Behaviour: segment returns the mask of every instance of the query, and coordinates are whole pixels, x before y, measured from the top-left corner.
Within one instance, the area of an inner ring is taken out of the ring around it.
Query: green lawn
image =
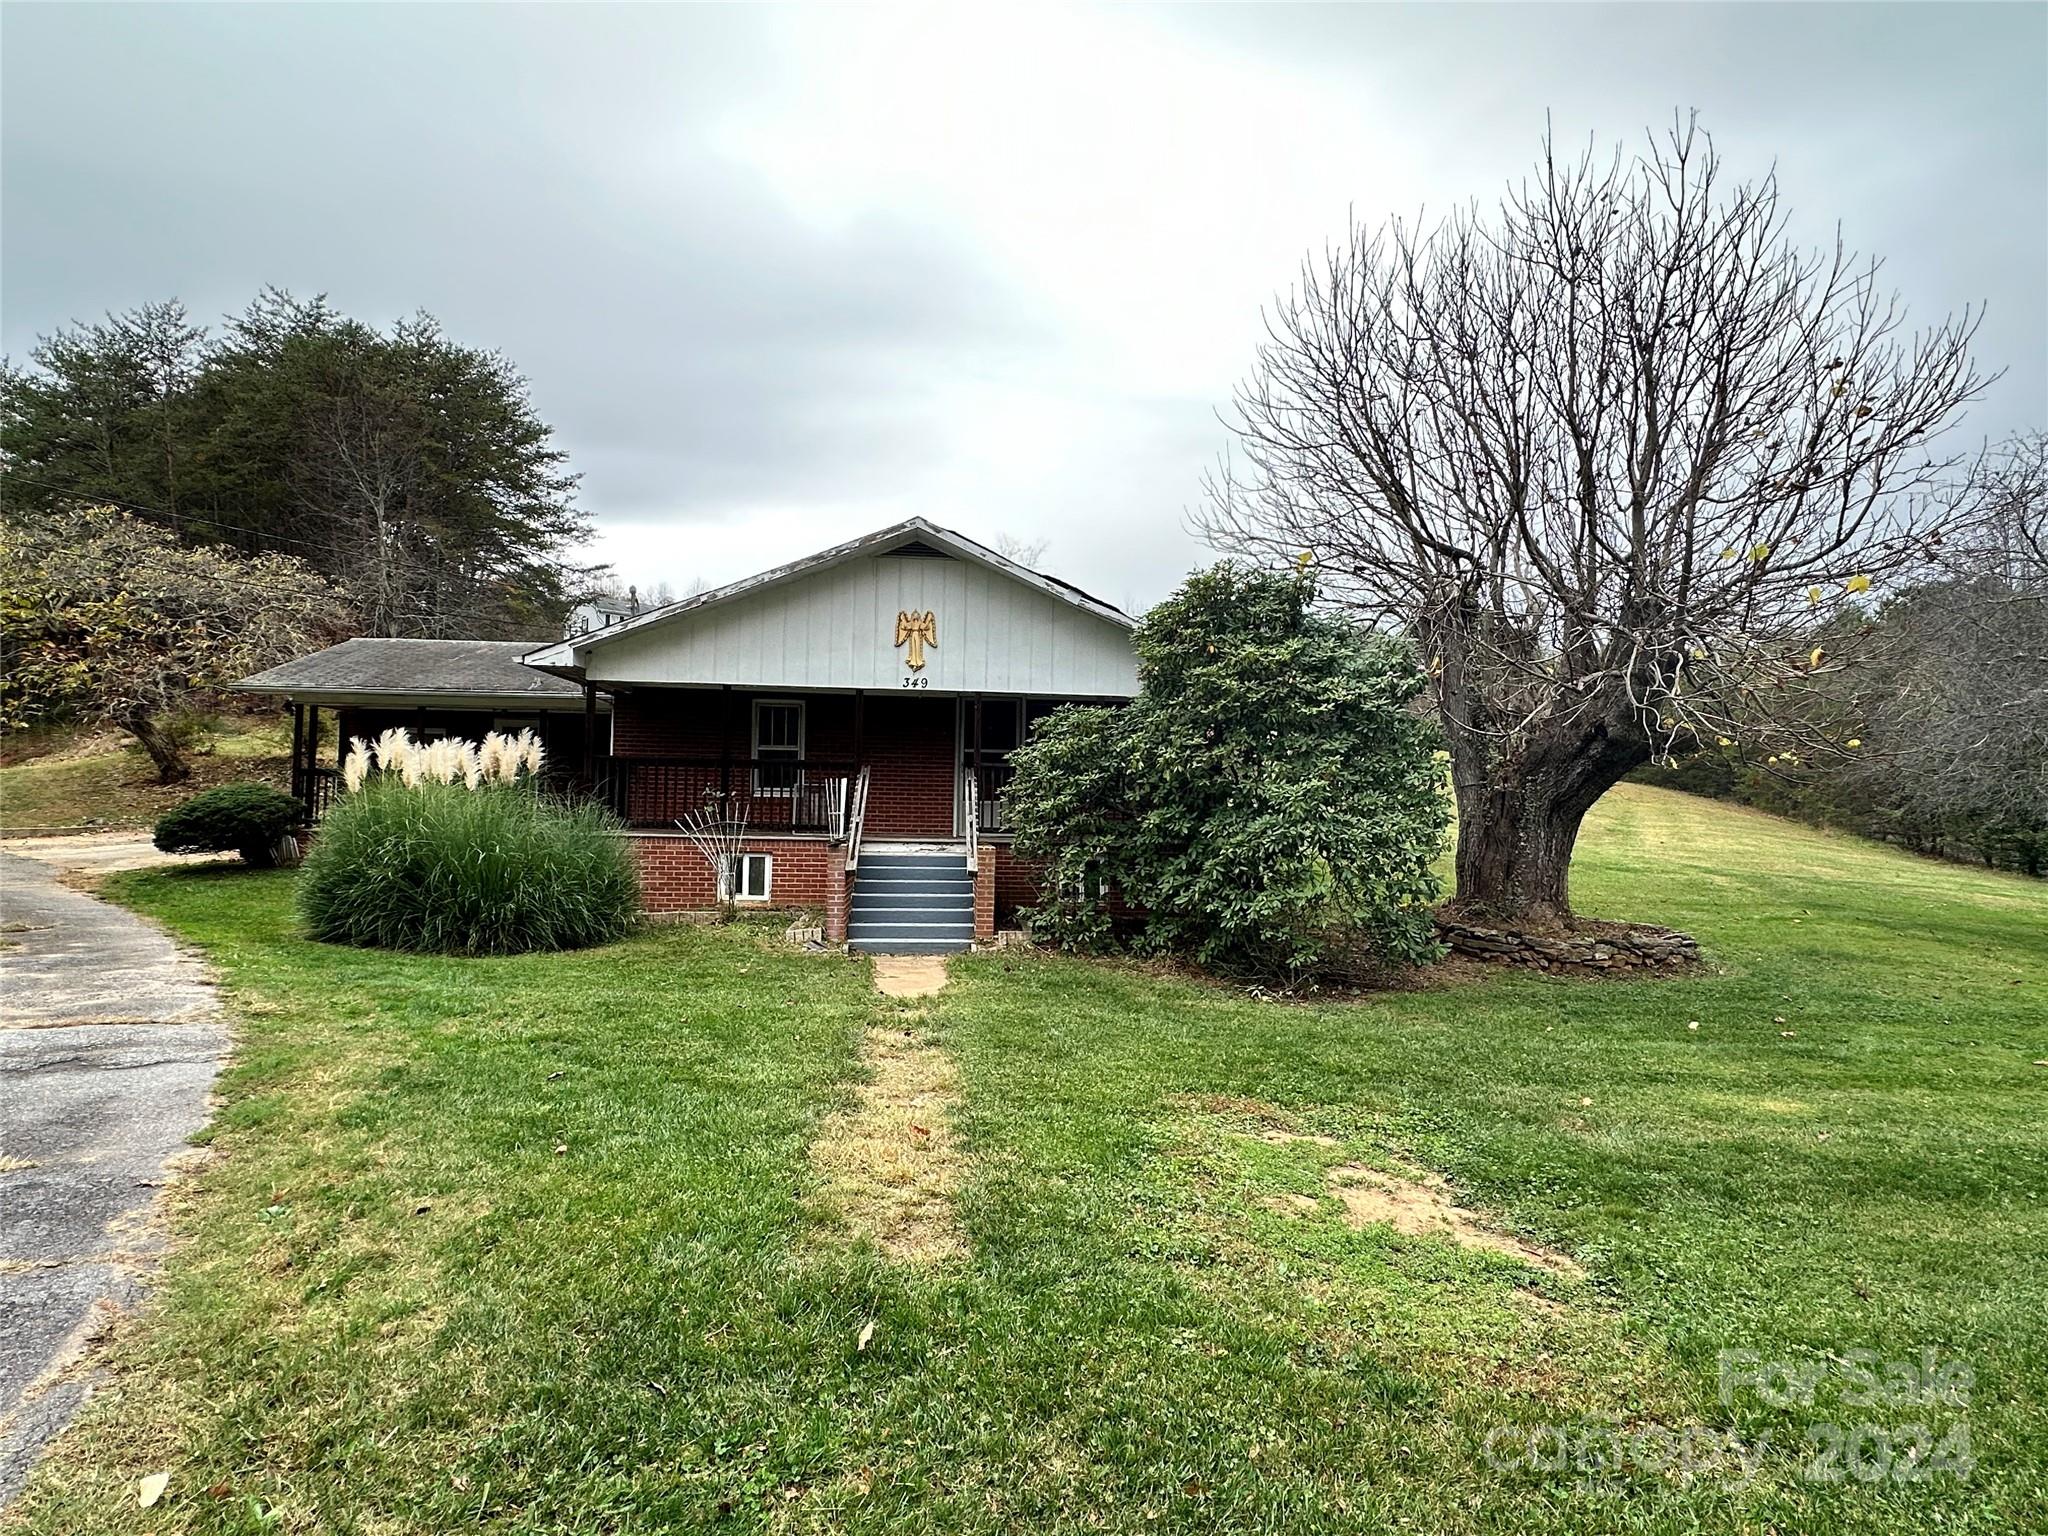
[[[154,1314],[115,1339],[116,1380],[42,1471],[18,1517],[27,1531],[300,1529],[337,1532],[795,1530],[2012,1532],[2048,1523],[2048,1059],[2048,887],[1910,858],[1669,792],[1627,787],[1601,805],[1582,845],[1574,894],[1587,914],[1660,920],[1698,932],[1716,964],[1687,981],[1565,982],[1509,977],[1316,1007],[1277,1004],[1132,968],[1009,953],[960,961],[927,1026],[961,1066],[965,1262],[917,1270],[835,1245],[813,1220],[807,1141],[856,1080],[862,1029],[886,1012],[858,963],[779,950],[765,928],[675,928],[581,955],[455,962],[328,949],[293,936],[288,876],[182,870],[123,877],[118,894],[205,947],[228,983],[245,1039],[211,1142],[222,1155],[177,1204],[181,1236]],[[1339,1161],[1442,1169],[1467,1201],[1578,1260],[1584,1279],[1340,1221],[1323,1170]],[[1727,1348],[1806,1366],[1857,1351],[1968,1364],[1968,1403],[1852,1405],[1837,1374],[1805,1406],[1719,1399],[1716,1356]],[[1884,1471],[1883,1447],[1967,1434],[1975,1472],[1814,1480],[1831,1423],[1854,1431],[1860,1471]],[[1663,1431],[1771,1442],[1749,1478],[1644,1467]],[[1584,1447],[1618,1426],[1640,1455],[1612,1475],[1507,1463],[1546,1424]],[[172,1471],[166,1503],[138,1512],[133,1479]]]

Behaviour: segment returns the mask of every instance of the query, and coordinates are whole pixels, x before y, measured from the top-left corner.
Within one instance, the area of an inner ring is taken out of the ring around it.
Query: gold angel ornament
[[[894,644],[898,647],[908,646],[905,663],[911,671],[921,670],[925,664],[924,648],[928,645],[937,647],[935,615],[933,611],[927,610],[921,613],[914,611],[899,611],[896,620]]]

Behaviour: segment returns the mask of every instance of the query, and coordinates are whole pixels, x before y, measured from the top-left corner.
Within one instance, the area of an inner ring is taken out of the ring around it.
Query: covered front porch
[[[528,642],[355,638],[238,681],[236,691],[280,698],[292,712],[291,793],[303,804],[308,823],[317,823],[341,790],[341,764],[353,738],[372,739],[390,728],[404,729],[420,742],[449,737],[478,742],[488,733],[534,732],[546,750],[546,778],[564,787],[585,779],[585,765],[607,739],[609,701],[571,682],[525,667],[520,658],[533,647]]]
[[[866,789],[860,835],[877,840],[945,842],[1007,835],[1004,795],[1011,774],[1010,757],[1034,722],[1070,700],[906,690],[897,694],[642,686],[618,690],[613,699],[613,751],[594,760],[591,791],[631,828],[664,829],[712,804],[745,821],[750,833],[844,839],[850,835],[863,781]]]

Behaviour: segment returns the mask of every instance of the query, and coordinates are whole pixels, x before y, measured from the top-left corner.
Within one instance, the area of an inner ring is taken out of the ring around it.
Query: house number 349
[[[923,676],[907,675],[901,679],[901,687],[908,689],[923,689],[929,687],[929,679]]]

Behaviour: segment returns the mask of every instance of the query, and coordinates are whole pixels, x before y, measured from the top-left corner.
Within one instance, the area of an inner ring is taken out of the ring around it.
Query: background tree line
[[[175,299],[55,332],[0,375],[0,495],[11,526],[43,524],[61,538],[65,518],[102,503],[169,528],[182,544],[294,557],[346,592],[360,633],[379,636],[550,638],[593,573],[572,565],[567,551],[590,532],[572,497],[576,483],[515,366],[499,353],[456,344],[424,313],[382,330],[338,313],[321,296],[306,301],[272,288],[211,334]]]
[[[1781,753],[1763,758],[1717,741],[1638,772],[1637,778],[1891,841],[1913,850],[2048,876],[2048,435],[2035,433],[2004,444],[1982,461],[1952,502],[1951,532],[1919,578],[1871,613],[1857,751],[1809,759]],[[1830,697],[1814,713],[1842,713],[1843,700]]]

